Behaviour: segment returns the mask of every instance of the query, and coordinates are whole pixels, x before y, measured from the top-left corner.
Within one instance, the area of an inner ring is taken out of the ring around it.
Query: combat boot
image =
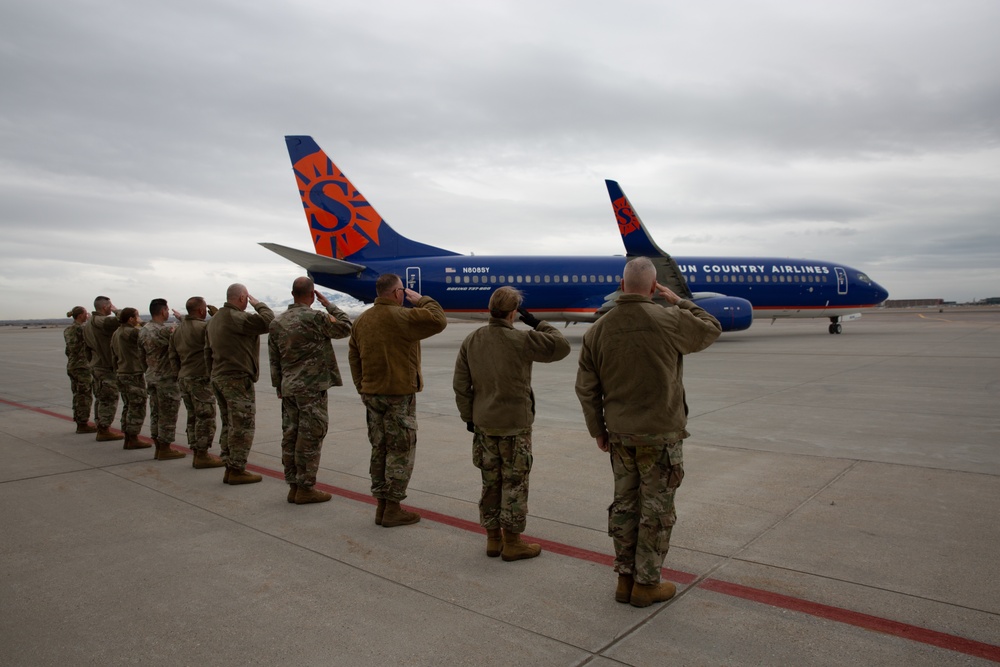
[[[507,561],[512,561],[537,557],[541,551],[540,545],[527,543],[521,540],[519,533],[516,533],[503,529],[503,545],[501,553],[502,560]]]
[[[210,454],[206,451],[195,450],[193,454],[192,467],[196,469],[216,468],[225,466],[225,462],[220,458]]]
[[[385,502],[385,507],[381,522],[382,527],[393,527],[413,524],[419,522],[420,518],[419,514],[402,509],[398,501],[387,500]]]
[[[289,490],[287,496],[287,503],[295,503],[296,496],[299,486],[295,483],[289,483]]]
[[[156,450],[154,456],[154,460],[172,460],[186,457],[186,453],[175,450],[170,447],[170,443],[157,440],[155,443],[156,445]]]
[[[251,484],[262,481],[262,477],[261,475],[234,468],[227,468],[228,484],[233,485]]]
[[[113,441],[122,440],[126,437],[122,434],[118,434],[110,432],[110,427],[98,425],[97,430],[96,441],[102,442],[107,441]]]
[[[323,491],[317,490],[313,487],[309,486],[310,487],[299,485],[294,501],[298,505],[327,502],[332,498],[331,494]]]
[[[96,433],[98,430],[96,426],[91,424],[88,422],[77,422],[76,433],[79,434],[83,434]]]
[[[150,443],[141,441],[138,434],[125,434],[125,441],[123,444],[123,449],[129,450],[149,448],[153,446]]]
[[[657,584],[641,584],[636,582],[631,590],[630,605],[637,607],[646,607],[652,604],[668,600],[672,598],[676,592],[676,586],[670,582],[661,582]]]
[[[486,553],[488,557],[497,557],[501,555],[502,547],[502,532],[500,528],[494,529],[487,529]]]
[[[631,598],[632,591],[634,584],[634,576],[630,574],[619,574],[615,596],[615,600],[620,603],[629,603]]]
[[[375,520],[376,525],[382,525],[386,504],[386,500],[382,498],[377,499],[377,504]]]

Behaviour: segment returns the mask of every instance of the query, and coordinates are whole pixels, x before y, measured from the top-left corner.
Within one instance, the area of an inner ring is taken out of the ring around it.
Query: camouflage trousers
[[[117,376],[123,404],[121,422],[123,432],[128,435],[138,435],[145,420],[147,393],[144,377],[142,373],[122,373]]]
[[[323,442],[328,430],[328,405],[327,390],[282,398],[282,438],[281,445],[284,474],[286,483],[309,487],[315,485]]]
[[[529,477],[533,459],[531,448],[531,433],[503,436],[489,436],[476,429],[473,441],[473,463],[482,473],[482,492],[479,504],[480,522],[483,528],[490,529],[502,528],[514,533],[523,533],[526,523]]]
[[[80,368],[66,371],[71,380],[73,413],[74,419],[78,424],[87,423],[90,418],[91,409],[93,402],[94,383],[92,374],[89,368]]]
[[[102,428],[109,428],[113,423],[118,406],[119,396],[119,387],[116,374],[109,369],[93,368],[92,372],[94,384],[95,410],[95,419],[98,426]]]
[[[155,381],[147,382],[147,390],[149,398],[150,428],[151,437],[156,441],[173,443],[176,433],[176,424],[181,399],[178,381],[173,379],[161,379]]]
[[[651,443],[649,438],[610,434],[612,467],[614,475],[614,501],[609,507],[609,534],[613,540],[616,555],[614,566],[617,573],[633,574],[636,582],[644,584],[659,583],[661,569],[668,551],[672,529],[676,521],[674,501],[675,492],[683,480],[682,442],[670,443]]]
[[[219,405],[223,426],[223,435],[227,441],[222,447],[222,457],[228,468],[244,470],[253,441],[255,430],[255,389],[253,379],[247,374],[234,374],[214,377],[212,383]]]
[[[386,395],[364,394],[362,399],[367,411],[368,436],[372,446],[370,469],[372,496],[398,502],[406,498],[406,491],[414,466],[416,434],[415,394],[401,395]]]
[[[187,412],[186,433],[188,444],[195,451],[206,452],[211,446],[216,430],[216,400],[213,392],[210,378],[205,376],[199,377],[185,377],[179,379],[179,388]]]

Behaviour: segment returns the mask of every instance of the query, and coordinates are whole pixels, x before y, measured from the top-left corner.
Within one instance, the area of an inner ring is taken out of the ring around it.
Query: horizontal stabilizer
[[[295,249],[272,243],[259,243],[264,247],[302,267],[310,273],[316,273],[338,275],[347,275],[360,273],[365,270],[366,266],[346,261],[320,255],[310,252]]]

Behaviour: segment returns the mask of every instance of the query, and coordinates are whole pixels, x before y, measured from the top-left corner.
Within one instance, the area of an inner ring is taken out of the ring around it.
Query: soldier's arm
[[[581,351],[575,388],[577,396],[582,408],[589,433],[592,437],[597,438],[607,433],[603,412],[603,389],[595,367],[591,352],[585,338]]]
[[[349,351],[348,355],[349,363],[351,369],[352,379],[358,393],[362,394],[363,369],[363,365],[358,345],[353,335],[349,341]]]
[[[281,366],[279,340],[279,335],[276,330],[277,326],[271,325],[268,338],[268,351],[271,381],[272,387],[277,387],[280,398],[281,376]]]
[[[711,345],[720,335],[722,331],[721,325],[716,318],[690,300],[680,300],[677,305],[681,310],[680,316],[678,320],[678,329],[674,344],[682,354],[689,354],[703,350]]]
[[[352,324],[348,315],[335,305],[331,303],[325,308],[330,317],[321,318],[323,334],[328,338],[337,339],[342,339],[348,337],[351,332]]]
[[[241,326],[243,333],[250,335],[260,335],[268,332],[270,324],[275,319],[275,313],[264,303],[260,301],[253,305],[257,313],[248,314],[242,319]]]
[[[444,330],[447,324],[447,318],[442,308],[438,302],[429,296],[421,296],[415,307],[405,311],[408,317],[409,331],[412,340],[421,340],[437,334]]]
[[[453,377],[453,387],[456,403],[462,420],[468,423],[472,421],[473,392],[472,379],[468,363],[467,346],[464,342],[457,355]]]
[[[206,367],[206,371],[209,376],[211,376],[213,365],[213,354],[210,342],[210,337],[206,332],[204,351],[204,355]]]
[[[535,330],[529,331],[525,340],[525,353],[530,360],[546,363],[560,360],[568,356],[570,349],[570,345],[561,332],[549,323],[542,321]]]

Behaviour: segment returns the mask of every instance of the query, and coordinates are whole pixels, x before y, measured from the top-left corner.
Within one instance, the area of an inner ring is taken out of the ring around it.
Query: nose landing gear
[[[842,326],[839,321],[840,317],[834,316],[836,317],[830,317],[831,324],[829,326],[828,330],[830,334],[842,334]]]

